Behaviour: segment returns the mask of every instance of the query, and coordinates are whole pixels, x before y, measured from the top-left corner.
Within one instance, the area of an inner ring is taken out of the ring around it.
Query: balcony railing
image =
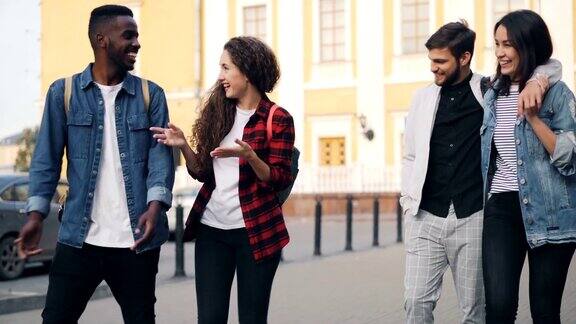
[[[350,166],[318,166],[300,165],[300,170],[291,193],[304,194],[336,194],[340,193],[345,194],[368,193],[395,193],[400,191],[400,167],[382,167],[366,166],[358,164]],[[191,178],[184,167],[177,168],[174,190],[189,187],[199,187],[200,184]]]
[[[366,166],[359,164],[349,166],[313,166],[301,165],[300,170],[292,191],[293,193],[306,194],[341,193],[351,194],[352,193],[369,193],[376,192],[383,193],[400,191],[400,181],[401,173],[400,167],[382,167]]]

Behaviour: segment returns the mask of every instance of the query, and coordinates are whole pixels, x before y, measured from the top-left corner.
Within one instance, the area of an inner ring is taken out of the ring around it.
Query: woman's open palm
[[[181,147],[187,144],[185,136],[182,130],[172,123],[168,123],[168,128],[156,127],[151,127],[150,129],[153,133],[153,138],[155,138],[158,142],[168,146],[175,147]]]

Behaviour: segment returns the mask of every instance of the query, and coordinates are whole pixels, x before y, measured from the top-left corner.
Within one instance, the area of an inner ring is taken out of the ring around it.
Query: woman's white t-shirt
[[[216,186],[207,205],[201,220],[202,224],[221,229],[233,229],[245,227],[243,216],[240,204],[238,188],[239,182],[239,158],[233,157],[228,158],[213,158],[213,166]],[[245,126],[256,110],[244,110],[237,107],[233,127],[220,143],[220,147],[230,147],[239,146],[235,142],[236,139],[242,139]]]

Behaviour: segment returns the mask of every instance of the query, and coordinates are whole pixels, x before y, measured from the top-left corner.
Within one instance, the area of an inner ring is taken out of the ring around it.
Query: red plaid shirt
[[[266,125],[269,112],[274,103],[266,99],[261,99],[257,109],[244,128],[242,140],[248,143],[260,158],[267,163],[270,168],[270,179],[265,182],[259,179],[247,161],[241,158],[239,164],[239,199],[246,229],[255,261],[259,261],[280,251],[289,241],[289,236],[284,221],[281,207],[276,197],[276,193],[291,184],[293,180],[291,173],[291,160],[295,134],[292,116],[285,110],[279,107],[273,116],[272,137],[268,143]],[[209,179],[199,179],[197,175],[189,171],[191,176],[204,183],[201,188],[186,222],[186,226],[197,226],[215,187],[215,182],[213,174]]]

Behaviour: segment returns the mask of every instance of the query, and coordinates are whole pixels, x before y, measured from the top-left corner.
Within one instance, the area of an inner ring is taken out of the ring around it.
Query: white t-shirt
[[[207,205],[201,220],[202,224],[221,229],[233,229],[245,227],[243,216],[240,204],[238,188],[239,182],[239,158],[232,157],[230,158],[213,158],[213,164],[216,186]],[[235,142],[236,138],[242,140],[244,128],[250,118],[255,112],[255,110],[243,110],[237,107],[236,114],[233,126],[231,130],[219,144],[223,147],[229,147],[238,146]]]
[[[131,228],[124,182],[116,133],[115,112],[115,99],[122,86],[121,83],[113,86],[96,85],[100,88],[104,102],[104,113],[103,138],[99,168],[94,193],[90,227],[85,242],[93,245],[105,247],[124,248],[130,247],[135,243]]]

